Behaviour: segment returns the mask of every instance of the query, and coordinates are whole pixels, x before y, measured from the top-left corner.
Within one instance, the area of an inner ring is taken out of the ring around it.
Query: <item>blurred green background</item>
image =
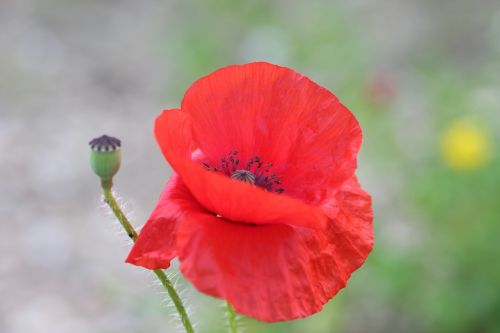
[[[241,1],[219,0],[195,1],[123,0],[0,0],[0,214],[4,238],[0,243],[0,333],[118,332],[179,332],[178,321],[169,315],[174,312],[148,272],[122,263],[130,245],[105,208],[100,207],[98,182],[88,166],[88,140],[103,133],[122,138],[124,161],[114,186],[136,226],[143,225],[171,171],[153,141],[152,122],[161,109],[179,105],[183,93],[192,81],[224,65],[262,60],[290,67],[333,91],[359,119],[365,132],[358,173],[363,185],[374,197],[376,246],[365,265],[353,275],[347,287],[328,303],[322,312],[302,320],[268,325],[245,318],[240,319],[247,332],[489,332],[500,332],[500,164],[498,157],[500,121],[500,2],[496,0],[463,0]],[[195,292],[190,284],[177,277],[199,332],[223,332],[224,318],[223,303]]]

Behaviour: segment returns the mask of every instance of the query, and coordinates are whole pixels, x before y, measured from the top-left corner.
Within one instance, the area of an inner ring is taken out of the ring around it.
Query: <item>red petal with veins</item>
[[[185,187],[178,187],[180,180],[178,176],[174,173],[169,180],[159,199],[157,204],[150,217],[142,229],[137,240],[129,254],[126,260],[127,263],[142,266],[149,269],[166,268],[170,267],[170,261],[177,256],[175,241],[175,234],[177,227],[178,218],[182,210],[190,207],[179,207],[178,202],[188,202],[192,197],[188,191],[178,190]],[[188,200],[182,200],[182,198],[188,198]]]
[[[281,224],[258,226],[232,222],[215,216],[199,205],[179,178],[174,176],[169,183],[167,195],[162,195],[159,206],[168,207],[177,212],[174,216],[163,210],[154,210],[170,222],[172,227],[159,232],[168,246],[161,242],[153,241],[147,246],[139,242],[150,238],[150,224],[157,220],[151,219],[143,230],[127,261],[150,269],[167,267],[171,256],[165,256],[162,260],[153,255],[156,264],[151,266],[150,255],[163,252],[174,253],[171,240],[175,240],[181,263],[181,269],[185,277],[193,283],[197,289],[212,296],[227,299],[238,312],[257,319],[270,322],[295,319],[308,316],[321,310],[324,304],[345,286],[349,277],[365,260],[373,246],[371,197],[363,191],[354,178],[342,186],[337,195],[342,203],[335,219],[330,220],[326,231],[322,231]]]
[[[304,317],[316,312],[345,285],[350,276],[365,260],[373,246],[371,197],[362,190],[355,177],[356,158],[361,142],[361,130],[357,121],[332,93],[290,69],[265,63],[226,67],[199,80],[187,91],[180,110],[164,111],[155,122],[155,135],[163,153],[177,174],[171,178],[153,213],[126,261],[151,269],[168,267],[171,259],[178,254],[183,273],[199,290],[213,296],[227,299],[238,312],[263,321],[279,321]],[[285,191],[281,196],[202,167],[200,161],[216,163],[229,152],[238,149],[242,161],[258,155],[264,162],[274,162],[273,172],[283,177],[282,185]]]
[[[282,183],[287,194],[304,200],[310,203],[319,204],[331,195],[332,188],[339,185],[352,176],[356,167],[356,156],[361,145],[362,135],[359,124],[352,114],[331,92],[291,69],[261,62],[248,64],[228,66],[214,72],[198,80],[189,88],[184,97],[181,109],[191,116],[193,133],[200,149],[211,161],[217,161],[231,150],[238,150],[243,161],[257,154],[262,160],[272,162],[275,166],[274,172],[284,177]]]
[[[235,180],[216,172],[205,170],[200,163],[192,160],[196,147],[192,140],[190,128],[190,117],[185,113],[178,110],[164,111],[156,120],[155,127],[155,134],[163,153],[176,172],[177,172],[198,202],[214,215],[220,215],[229,220],[243,223],[256,224],[290,224],[313,228],[324,228],[328,219],[320,208],[311,206],[299,200],[283,195],[274,194],[252,185]]]

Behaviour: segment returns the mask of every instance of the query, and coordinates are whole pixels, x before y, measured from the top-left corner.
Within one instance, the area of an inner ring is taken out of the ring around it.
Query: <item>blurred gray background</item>
[[[193,80],[227,64],[264,60],[292,67],[333,91],[360,118],[366,136],[359,171],[362,183],[374,196],[377,247],[366,266],[354,274],[349,286],[318,315],[297,322],[268,325],[241,319],[249,332],[498,332],[500,307],[498,281],[498,250],[468,251],[470,261],[446,265],[465,255],[456,248],[480,249],[473,243],[454,238],[449,244],[436,237],[456,228],[456,217],[443,215],[461,202],[450,205],[432,199],[433,194],[449,185],[452,191],[437,192],[438,199],[471,187],[467,182],[499,185],[496,159],[478,172],[459,177],[441,165],[436,139],[452,118],[472,113],[496,134],[500,111],[500,2],[459,0],[247,1],[211,0],[206,1],[112,0],[0,0],[0,212],[3,234],[0,243],[0,333],[178,332],[177,322],[149,272],[123,263],[130,244],[100,201],[99,183],[88,167],[88,140],[105,133],[122,139],[123,163],[114,186],[135,226],[143,225],[170,173],[152,135],[152,122],[162,109],[179,105],[184,91]],[[181,278],[179,283],[200,332],[221,332],[224,319],[220,302],[197,293]],[[472,279],[452,280],[456,272],[481,271],[475,265],[488,258],[485,282]],[[466,212],[486,221],[499,220],[494,199],[481,210]],[[494,244],[499,225],[489,221],[476,242]],[[409,179],[428,179],[429,187],[413,186]],[[438,293],[445,285],[453,286],[445,296]],[[467,292],[463,287],[473,285],[485,288]],[[489,199],[498,193],[491,185]],[[454,223],[437,226],[448,219]],[[429,275],[427,270],[444,274]]]

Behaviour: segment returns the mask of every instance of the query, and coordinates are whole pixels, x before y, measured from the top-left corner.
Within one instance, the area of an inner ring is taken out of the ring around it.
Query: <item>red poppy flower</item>
[[[355,176],[356,158],[362,139],[361,129],[357,121],[332,93],[290,69],[266,63],[251,63],[245,65],[225,67],[195,82],[186,92],[180,109],[166,110],[156,119],[154,133],[163,153],[175,172],[168,182],[150,218],[142,230],[126,261],[149,269],[168,268],[173,257],[179,257],[182,273],[199,290],[210,295],[228,300],[238,312],[263,321],[279,321],[308,316],[316,312],[345,285],[352,272],[364,262],[373,245],[371,197],[362,190]]]

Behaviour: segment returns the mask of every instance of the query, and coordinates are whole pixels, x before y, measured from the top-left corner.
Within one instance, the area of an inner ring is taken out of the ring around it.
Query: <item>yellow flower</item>
[[[457,170],[472,170],[477,169],[485,165],[491,157],[491,139],[489,135],[483,128],[472,121],[467,119],[459,119],[452,123],[444,132],[441,138],[441,151],[444,162],[450,167]]]

